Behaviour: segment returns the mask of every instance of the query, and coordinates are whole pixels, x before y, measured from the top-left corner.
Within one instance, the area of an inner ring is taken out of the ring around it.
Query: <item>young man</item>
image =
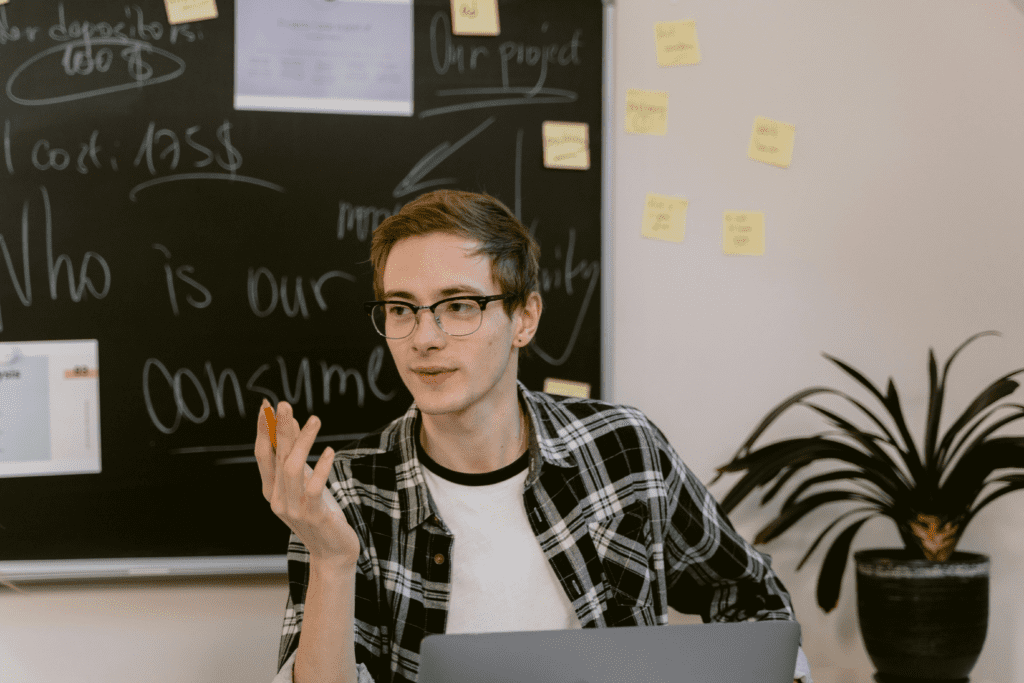
[[[277,405],[277,448],[272,450],[265,421],[259,419],[255,450],[266,496],[274,512],[293,530],[287,553],[290,589],[279,656],[278,682],[412,683],[418,675],[420,641],[428,634],[667,624],[667,607],[715,621],[794,619],[789,595],[770,567],[770,560],[741,538],[701,483],[689,471],[661,433],[639,410],[592,400],[558,398],[527,390],[517,379],[519,353],[535,336],[541,314],[537,243],[503,204],[485,195],[443,190],[425,194],[379,225],[371,246],[376,301],[366,305],[374,327],[386,339],[402,379],[415,400],[404,416],[339,453],[327,447],[313,469],[305,464],[321,422],[313,415],[301,429],[287,402]],[[810,676],[801,650],[795,677]]]

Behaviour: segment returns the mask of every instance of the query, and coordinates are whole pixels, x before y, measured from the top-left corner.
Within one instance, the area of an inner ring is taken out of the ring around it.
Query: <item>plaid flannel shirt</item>
[[[518,389],[530,423],[529,470],[522,493],[529,521],[583,628],[668,624],[668,606],[680,612],[700,615],[704,621],[795,620],[789,593],[770,567],[770,557],[754,549],[736,531],[716,501],[675,452],[661,431],[638,409],[593,400],[559,397],[529,391],[519,382]],[[414,403],[403,416],[337,453],[328,486],[361,541],[355,581],[354,644],[360,683],[411,683],[417,680],[421,640],[427,635],[445,633],[452,569],[448,558],[454,541],[439,517],[416,458],[413,428],[419,412]],[[288,548],[289,592],[279,654],[279,669],[298,647],[309,574],[309,553],[293,533]]]

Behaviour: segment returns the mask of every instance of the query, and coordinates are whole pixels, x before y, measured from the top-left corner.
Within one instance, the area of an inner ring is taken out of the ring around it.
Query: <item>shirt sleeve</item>
[[[809,664],[801,646],[798,651],[794,676],[794,680],[799,680],[803,683],[813,683],[813,680],[811,676]]]
[[[667,508],[664,529],[664,549],[668,604],[679,612],[700,615],[705,622],[796,620],[789,593],[772,569],[770,556],[758,551],[737,532],[715,498],[686,466],[659,429],[648,421],[654,436],[654,445],[667,490]],[[811,682],[802,648],[798,654],[796,678],[806,676],[805,683]],[[800,671],[801,661],[806,667]]]

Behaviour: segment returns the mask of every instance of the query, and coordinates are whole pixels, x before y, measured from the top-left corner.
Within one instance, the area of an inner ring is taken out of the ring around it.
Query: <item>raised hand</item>
[[[329,447],[324,450],[313,469],[306,462],[321,424],[317,416],[311,416],[301,430],[288,402],[279,402],[276,414],[276,450],[272,447],[267,422],[262,409],[270,404],[264,400],[259,413],[255,446],[255,454],[261,474],[263,495],[270,503],[272,511],[298,536],[310,553],[311,562],[326,562],[341,566],[355,566],[360,549],[358,537],[346,520],[339,504],[325,487],[334,459],[334,450]]]

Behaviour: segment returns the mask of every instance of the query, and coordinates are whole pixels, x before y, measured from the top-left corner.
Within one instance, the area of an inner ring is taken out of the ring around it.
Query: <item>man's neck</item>
[[[508,465],[520,457],[529,443],[528,422],[518,400],[518,391],[513,391],[509,397],[490,409],[479,409],[470,414],[448,415],[432,415],[422,414],[422,424],[418,435],[425,450],[435,462],[453,471],[468,473],[482,473],[494,471]]]

